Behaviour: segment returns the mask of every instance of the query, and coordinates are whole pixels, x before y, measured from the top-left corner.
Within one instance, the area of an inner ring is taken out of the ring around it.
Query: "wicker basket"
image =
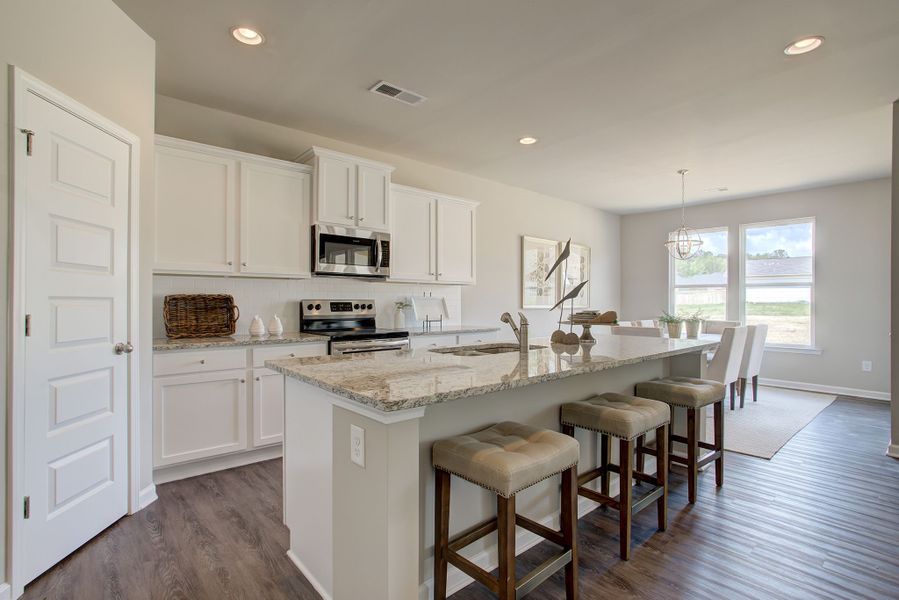
[[[165,296],[163,314],[167,338],[217,337],[234,335],[236,328],[236,323],[239,317],[239,311],[231,295],[219,294],[180,294]]]

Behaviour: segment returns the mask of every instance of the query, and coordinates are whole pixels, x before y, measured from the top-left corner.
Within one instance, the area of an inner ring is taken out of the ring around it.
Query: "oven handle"
[[[403,349],[409,347],[409,338],[404,338],[395,340],[366,340],[342,342],[332,342],[332,354],[350,354],[377,351],[383,351]]]

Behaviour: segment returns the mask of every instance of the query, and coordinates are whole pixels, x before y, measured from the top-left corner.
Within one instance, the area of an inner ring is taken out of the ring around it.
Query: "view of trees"
[[[750,260],[759,259],[775,259],[790,258],[786,250],[782,249],[777,249],[777,250],[754,254],[748,254],[747,258]]]
[[[689,260],[683,261],[677,261],[677,274],[681,277],[691,277],[703,274],[722,273],[726,272],[727,264],[727,257],[724,255],[718,255],[714,254],[710,251],[701,251],[696,256]]]

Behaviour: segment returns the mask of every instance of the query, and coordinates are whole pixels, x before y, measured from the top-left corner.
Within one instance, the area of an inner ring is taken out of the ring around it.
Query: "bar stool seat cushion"
[[[451,473],[507,498],[532,485],[568,469],[577,464],[580,452],[578,442],[572,437],[553,431],[511,422],[504,422],[472,434],[453,437],[435,442],[432,448],[432,461],[435,468]]]
[[[685,377],[669,377],[638,383],[635,387],[635,392],[637,396],[661,401],[671,405],[689,408],[700,408],[714,403],[723,400],[725,396],[725,385],[713,380]]]
[[[670,408],[666,403],[654,400],[615,393],[606,393],[583,401],[563,404],[561,408],[561,423],[597,432],[611,435],[621,439],[630,440],[664,425],[670,422]]]

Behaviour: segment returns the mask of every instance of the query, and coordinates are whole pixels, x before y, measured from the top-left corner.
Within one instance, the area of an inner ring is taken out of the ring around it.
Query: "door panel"
[[[436,199],[426,196],[397,189],[392,192],[392,200],[394,213],[391,239],[390,280],[420,281],[425,282],[436,280]]]
[[[24,494],[30,497],[30,516],[23,521],[21,556],[24,581],[30,581],[126,513],[128,494],[127,404],[128,356],[114,354],[114,344],[127,341],[129,195],[130,153],[129,145],[28,91],[17,119],[35,131],[32,156],[22,157],[24,177],[22,188],[25,197],[24,262],[22,281],[25,312],[32,315],[30,333],[24,343]]]
[[[438,214],[437,221],[438,230],[437,239],[437,266],[438,280],[447,283],[475,283],[475,218],[474,208],[468,204],[440,198],[437,207]]]
[[[371,230],[388,231],[390,214],[390,192],[389,188],[390,174],[387,170],[360,164],[357,169],[358,187],[358,227]]]
[[[337,158],[320,155],[317,159],[317,221],[347,227],[354,225],[356,216],[356,165],[351,162]]]
[[[241,166],[241,272],[246,274],[306,276],[311,276],[310,240],[311,232],[311,176],[307,173],[289,169],[243,162]]]
[[[284,376],[266,368],[254,369],[253,404],[253,445],[257,447],[281,442],[283,438],[284,418]]]

